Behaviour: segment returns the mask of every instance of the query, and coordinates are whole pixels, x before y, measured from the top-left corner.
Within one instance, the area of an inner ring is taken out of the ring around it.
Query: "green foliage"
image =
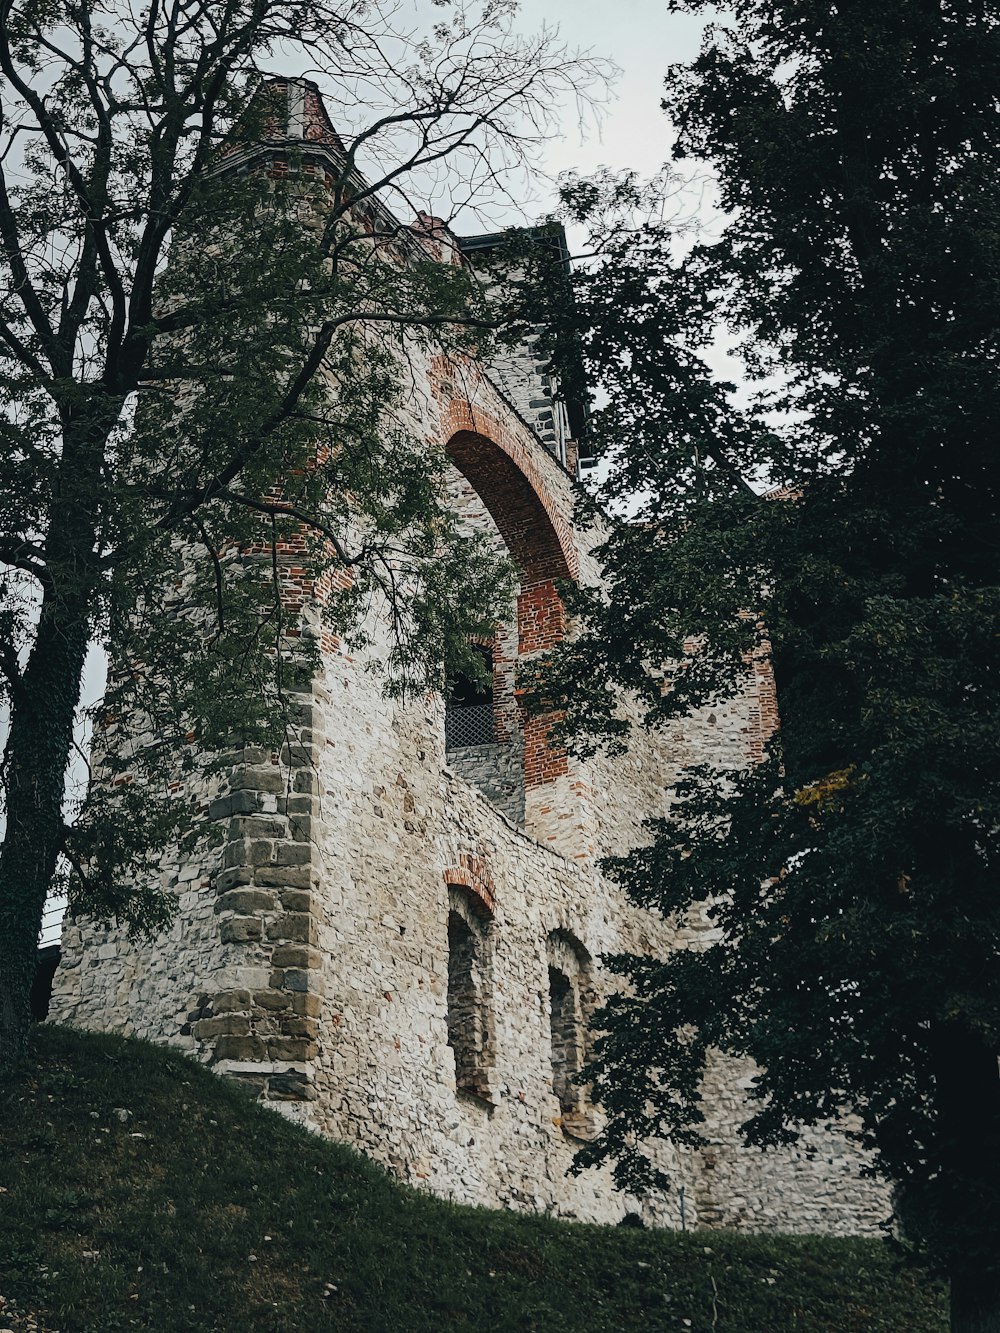
[[[633,990],[604,1011],[593,1074],[611,1122],[585,1159],[613,1156],[625,1182],[649,1176],[641,1142],[656,1133],[691,1142],[700,1120],[698,1077],[709,1046],[756,1059],[760,1070],[746,1136],[760,1145],[789,1141],[801,1125],[853,1111],[880,1170],[896,1183],[900,1224],[994,1318],[1000,1301],[995,1239],[1000,1221],[1000,903],[1000,744],[997,421],[1000,414],[1000,231],[1000,8],[991,0],[936,4],[741,0],[729,20],[709,28],[699,58],[668,73],[666,107],[677,130],[677,155],[713,165],[726,221],[719,240],[693,242],[654,220],[630,181],[570,185],[566,207],[591,222],[606,259],[582,274],[550,335],[556,364],[575,337],[608,398],[593,414],[610,459],[604,501],[633,508],[602,550],[612,595],[577,600],[584,633],[556,662],[554,682],[585,745],[622,738],[615,697],[622,686],[641,698],[652,727],[743,687],[746,654],[766,626],[778,680],[782,727],[768,762],[750,773],[689,772],[668,817],[650,826],[650,845],[608,867],[630,895],[672,919],[706,915],[719,929],[718,943],[664,960],[613,959]],[[739,338],[755,395],[741,409],[699,359],[721,323]]]
[[[31,963],[43,900],[64,857],[71,906],[143,931],[161,927],[170,906],[156,891],[158,847],[193,833],[184,777],[251,746],[279,753],[328,635],[366,646],[389,635],[381,666],[389,692],[439,687],[468,658],[468,636],[485,633],[510,587],[510,571],[484,544],[461,533],[445,501],[446,456],[414,413],[415,367],[429,356],[487,351],[496,316],[466,267],[436,261],[386,205],[454,166],[468,201],[486,202],[545,122],[548,102],[569,86],[586,95],[600,64],[570,56],[549,33],[521,39],[508,4],[439,7],[428,35],[401,33],[392,15],[361,0],[200,0],[146,5],[10,0],[0,31],[0,701],[11,717],[1,774],[6,822],[0,853],[0,925],[11,961],[0,978],[0,1068],[12,1062],[23,1038]],[[88,644],[97,639],[110,656],[109,690],[94,719],[100,770],[83,811],[64,808],[65,784]],[[338,126],[324,131],[324,167],[286,143],[276,170],[273,142],[290,138],[288,89],[266,74],[274,53],[316,73]]]
[[[30,1312],[42,1327],[80,1333],[143,1327],[161,1333],[236,1333],[245,1329],[358,1331],[487,1330],[694,1330],[699,1333],[766,1333],[792,1328],[808,1333],[938,1333],[944,1326],[941,1291],[914,1269],[900,1268],[883,1243],[829,1238],[662,1233],[578,1225],[542,1217],[457,1207],[406,1188],[345,1147],[322,1140],[253,1103],[245,1091],[172,1052],[118,1039],[36,1027],[31,1065],[5,1097],[0,1118],[0,1288],[15,1311]]]

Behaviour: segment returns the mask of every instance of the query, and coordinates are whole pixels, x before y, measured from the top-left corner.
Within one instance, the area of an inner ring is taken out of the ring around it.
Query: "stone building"
[[[607,1172],[566,1175],[575,1151],[596,1130],[597,1115],[572,1077],[587,1057],[587,1018],[609,989],[602,954],[678,948],[660,920],[631,905],[597,871],[597,857],[626,850],[643,838],[642,819],[664,810],[678,767],[696,761],[751,762],[776,715],[771,679],[761,669],[744,696],[658,736],[637,734],[626,757],[576,760],[549,744],[545,718],[523,716],[515,694],[515,667],[558,641],[566,627],[557,581],[601,578],[591,551],[600,534],[574,526],[580,421],[527,345],[494,367],[424,355],[412,368],[411,426],[421,437],[441,440],[450,460],[452,498],[466,521],[508,551],[520,574],[516,597],[490,645],[491,687],[459,693],[447,708],[440,695],[389,701],[363,659],[332,643],[304,704],[298,743],[279,754],[248,752],[195,797],[222,841],[200,860],[165,859],[161,883],[179,897],[175,922],[152,946],[82,921],[65,925],[50,1014],[57,1021],[144,1037],[182,1047],[316,1130],[351,1143],[409,1181],[456,1200],[607,1222],[635,1210],[656,1224],[850,1232],[873,1228],[888,1210],[882,1190],[859,1179],[857,1154],[838,1130],[817,1131],[802,1151],[749,1152],[736,1145],[750,1071],[719,1061],[706,1086],[710,1149],[679,1154],[663,1149],[676,1188],[664,1196],[630,1199],[614,1192]],[[277,84],[286,112],[270,140],[245,152],[268,166],[285,162],[290,151],[314,171],[336,170],[338,142],[311,84]],[[413,242],[444,262],[478,262],[491,238],[463,241],[426,217],[412,228]]]

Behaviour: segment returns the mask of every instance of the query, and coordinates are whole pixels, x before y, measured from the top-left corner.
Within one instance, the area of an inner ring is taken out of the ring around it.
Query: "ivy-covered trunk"
[[[0,936],[3,951],[0,966],[0,1077],[6,1076],[23,1055],[30,1015],[30,990],[34,974],[41,917],[62,843],[65,781],[90,634],[92,600],[95,589],[95,541],[98,486],[108,419],[106,410],[86,419],[66,420],[60,480],[51,508],[44,588],[35,638],[13,697],[9,735],[2,765],[6,799],[6,827],[0,851]]]

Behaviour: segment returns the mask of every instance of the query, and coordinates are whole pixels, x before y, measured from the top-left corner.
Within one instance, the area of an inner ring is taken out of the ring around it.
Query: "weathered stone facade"
[[[700,760],[726,764],[751,762],[773,717],[773,689],[762,668],[745,696],[659,736],[638,733],[626,757],[579,762],[549,744],[547,719],[523,715],[515,693],[515,667],[555,643],[566,631],[557,580],[601,577],[591,553],[601,534],[574,527],[575,480],[563,464],[568,452],[540,441],[506,395],[517,362],[517,399],[556,402],[557,385],[529,382],[538,369],[530,349],[496,370],[424,356],[413,360],[409,426],[418,437],[442,441],[453,466],[452,496],[467,522],[501,542],[520,570],[516,603],[492,643],[494,734],[485,745],[445,748],[444,701],[436,694],[403,702],[386,699],[366,662],[331,641],[310,694],[300,699],[297,736],[280,754],[240,753],[228,771],[190,794],[222,839],[197,858],[165,858],[161,884],[179,895],[176,922],[153,946],[81,922],[66,925],[50,1015],[56,1020],[180,1045],[320,1132],[351,1142],[404,1178],[460,1201],[611,1222],[634,1210],[656,1223],[849,1232],[872,1229],[888,1210],[883,1190],[857,1178],[858,1154],[839,1131],[817,1131],[802,1152],[750,1153],[736,1145],[749,1072],[718,1060],[707,1083],[711,1148],[699,1153],[662,1152],[677,1187],[669,1196],[632,1200],[615,1193],[605,1172],[566,1176],[574,1151],[599,1122],[572,1076],[586,1058],[587,1018],[609,989],[602,954],[680,948],[659,919],[630,905],[598,872],[596,858],[637,844],[644,818],[665,810],[678,766]],[[311,88],[291,85],[298,133],[322,165],[321,109]],[[423,220],[413,237],[454,261],[455,245]]]

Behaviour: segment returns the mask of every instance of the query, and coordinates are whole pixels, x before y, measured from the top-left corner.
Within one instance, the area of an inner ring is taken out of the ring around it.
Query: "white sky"
[[[534,0],[521,0],[519,27],[528,32],[543,22],[556,26],[567,43],[613,61],[621,70],[597,124],[577,124],[574,109],[566,105],[561,133],[549,144],[540,165],[546,177],[557,177],[561,172],[576,171],[586,176],[605,166],[617,170],[632,169],[644,178],[654,175],[669,159],[674,134],[667,116],[660,106],[664,78],[669,64],[694,60],[700,49],[702,36],[710,18],[669,13],[665,0],[549,0],[543,5]],[[721,329],[714,345],[703,354],[716,375],[740,383],[741,365],[728,351],[730,337]],[[680,211],[693,214],[711,231],[721,216],[712,208],[711,192],[704,198],[693,188]],[[554,200],[550,186],[539,181],[537,213],[544,213]],[[570,234],[571,249],[580,239]]]
[[[565,106],[562,131],[549,145],[539,166],[548,178],[570,170],[587,176],[606,166],[617,170],[632,169],[645,178],[654,175],[669,159],[673,135],[667,115],[660,107],[664,77],[669,64],[692,61],[700,50],[702,35],[710,19],[670,13],[664,0],[550,0],[543,5],[534,0],[520,0],[519,28],[528,32],[545,22],[557,27],[566,43],[613,61],[621,70],[597,123],[578,125],[573,107]],[[727,352],[731,338],[721,328],[714,345],[703,354],[717,376],[740,383],[741,364]],[[693,190],[682,211],[695,210],[701,223],[711,229],[720,216],[712,207],[710,198],[701,201]],[[544,213],[555,199],[550,186],[539,181],[537,213]],[[571,248],[580,240],[570,235]]]
[[[633,170],[645,178],[656,173],[668,158],[672,138],[670,123],[660,107],[665,72],[671,63],[691,60],[698,52],[707,19],[669,13],[665,0],[550,0],[520,0],[515,29],[526,35],[553,28],[569,50],[609,61],[620,70],[603,104],[581,120],[578,109],[568,96],[556,113],[560,127],[533,164],[538,174],[533,181],[511,182],[511,191],[524,206],[521,212],[486,203],[483,214],[458,215],[452,224],[460,234],[534,221],[552,209],[556,199],[553,181],[562,172],[573,171],[589,176],[602,167]],[[418,27],[434,19],[433,0],[409,0]],[[405,21],[405,7],[398,16]]]
[[[669,13],[663,0],[550,0],[544,5],[524,0],[520,13],[520,26],[528,31],[543,20],[558,27],[565,42],[613,61],[621,70],[599,128],[575,125],[572,109],[567,107],[564,133],[548,147],[543,168],[554,173],[574,169],[588,175],[601,166],[632,169],[651,176],[666,160],[670,145],[670,125],[660,107],[664,74],[671,63],[693,59],[699,49],[704,20]]]

